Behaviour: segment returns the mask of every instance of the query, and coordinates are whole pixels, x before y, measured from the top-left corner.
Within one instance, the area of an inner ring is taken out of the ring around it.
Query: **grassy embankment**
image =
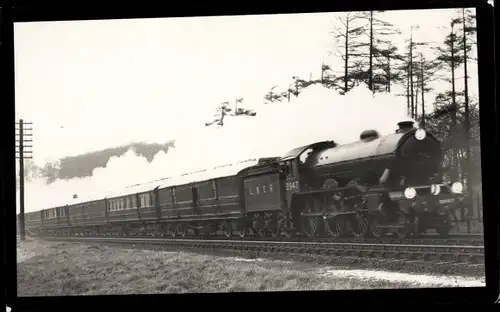
[[[303,262],[263,260],[258,261],[246,259],[195,254],[183,252],[146,250],[89,244],[76,244],[28,240],[18,246],[18,295],[23,296],[128,294],[203,292],[268,291],[350,289],[427,287],[429,286],[411,280],[395,281],[347,276],[337,276],[332,268]]]

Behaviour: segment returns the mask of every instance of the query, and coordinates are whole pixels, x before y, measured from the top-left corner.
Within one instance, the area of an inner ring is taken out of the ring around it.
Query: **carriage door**
[[[192,186],[192,190],[193,208],[193,212],[195,215],[198,214],[198,187],[195,185]]]

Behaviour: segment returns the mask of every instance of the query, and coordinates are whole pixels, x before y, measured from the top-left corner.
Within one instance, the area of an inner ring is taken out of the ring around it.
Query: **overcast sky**
[[[253,102],[261,100],[265,92],[275,85],[286,87],[294,76],[309,77],[311,72],[314,79],[320,75],[320,68],[323,61],[335,67],[339,63],[327,53],[334,48],[330,32],[339,13],[321,14],[306,14],[226,17],[167,18],[124,20],[27,23],[15,24],[16,116],[34,122],[34,159],[39,163],[52,159],[140,140],[162,142],[175,138],[176,133],[189,131],[189,123],[180,122],[199,112],[207,114],[210,109],[224,101],[244,97],[248,107]],[[382,14],[380,18],[395,24],[403,33],[392,41],[401,47],[408,35],[411,25],[421,25],[415,35],[416,39],[441,42],[449,30],[437,28],[449,25],[449,19],[456,14],[456,10],[428,10],[424,11],[395,11]],[[471,67],[471,92],[477,95],[477,69]]]

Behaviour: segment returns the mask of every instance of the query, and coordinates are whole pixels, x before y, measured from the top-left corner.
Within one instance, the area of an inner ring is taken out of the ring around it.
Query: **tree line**
[[[30,159],[25,160],[24,171],[24,177],[27,182],[40,178],[44,179],[47,184],[52,183],[58,179],[67,180],[74,178],[83,178],[92,176],[94,169],[99,168],[105,168],[108,162],[111,157],[118,157],[124,154],[131,149],[135,151],[140,156],[146,158],[147,162],[152,162],[156,154],[161,151],[167,153],[170,147],[175,147],[175,141],[169,141],[164,144],[139,142],[106,149],[75,156],[67,157],[51,162],[47,162],[42,166],[38,166]],[[18,177],[16,182],[20,183]]]
[[[440,43],[423,42],[415,40],[414,31],[418,30],[418,25],[413,26],[403,48],[397,48],[390,38],[402,33],[396,26],[382,19],[383,11],[359,12],[350,12],[339,15],[330,34],[335,42],[331,51],[331,56],[342,61],[341,71],[336,71],[323,62],[319,68],[321,74],[317,79],[298,77],[293,77],[289,87],[280,91],[277,86],[273,86],[264,96],[265,103],[288,102],[293,97],[298,97],[302,90],[313,84],[320,84],[344,95],[357,86],[365,85],[374,93],[389,93],[404,97],[408,115],[420,122],[421,126],[433,132],[443,143],[443,172],[445,178],[453,181],[460,180],[468,186],[480,184],[480,150],[478,100],[470,96],[468,66],[477,61],[473,53],[476,42],[476,17],[469,9],[460,9],[445,25],[448,33]],[[123,147],[116,151],[111,149],[71,158],[69,157],[53,163],[47,163],[42,169],[29,164],[25,167],[25,177],[45,177],[49,183],[58,178],[67,178],[90,176],[93,169],[104,166],[110,157],[124,154]],[[244,98],[238,98],[220,104],[217,108],[217,115],[214,120],[204,124],[207,126],[224,126],[224,116],[255,116],[257,112],[244,108]],[[168,151],[169,143],[164,146],[135,147],[150,160],[157,151],[164,148]],[[432,82],[443,81],[447,83],[447,89],[429,98],[430,94],[434,92]],[[433,58],[424,56],[424,49],[433,51]],[[425,110],[427,103],[432,103],[434,109],[430,113]],[[402,87],[404,91],[400,94],[395,93],[394,86]],[[463,89],[456,86],[459,80],[463,80]],[[464,73],[460,78],[457,72],[462,69]]]
[[[469,65],[478,61],[473,53],[476,44],[476,17],[470,9],[459,9],[451,20],[446,22],[447,35],[438,43],[416,41],[414,33],[419,28],[418,24],[412,27],[401,50],[390,41],[392,36],[402,34],[397,27],[381,18],[383,11],[359,12],[349,12],[338,16],[331,33],[335,43],[330,55],[342,61],[341,71],[337,71],[325,64],[321,64],[321,76],[317,79],[293,77],[289,87],[285,90],[278,90],[274,85],[264,97],[266,103],[284,102],[290,101],[290,97],[297,97],[301,91],[313,84],[319,84],[345,94],[357,86],[365,85],[374,93],[394,93],[393,86],[400,86],[404,92],[395,95],[404,97],[408,115],[418,121],[422,127],[431,131],[443,142],[443,172],[445,179],[453,181],[461,180],[468,188],[480,184],[480,149],[478,100],[471,97],[469,87]],[[434,92],[432,82],[443,81],[449,86],[429,99],[429,94]],[[427,103],[432,103],[434,109],[430,113],[425,110]],[[432,51],[433,57],[425,56],[424,50]],[[463,80],[463,89],[457,85],[458,80]],[[463,70],[464,76],[458,76],[459,69]]]

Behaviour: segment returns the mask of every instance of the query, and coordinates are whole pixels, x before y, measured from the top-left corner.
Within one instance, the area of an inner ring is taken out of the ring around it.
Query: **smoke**
[[[58,180],[47,186],[43,180],[37,180],[26,183],[25,192],[25,212],[74,203],[73,194],[78,194],[78,201],[89,198],[103,198],[109,191],[124,188],[129,185],[151,181],[167,177],[174,177],[187,172],[191,172],[255,158],[280,156],[296,147],[323,140],[333,140],[338,143],[345,143],[359,139],[360,132],[367,129],[375,129],[382,135],[394,132],[400,120],[410,120],[407,114],[405,98],[389,94],[374,94],[365,87],[358,87],[343,96],[318,84],[305,88],[296,99],[293,95],[291,100],[266,104],[262,101],[254,101],[248,104],[257,112],[257,116],[225,116],[223,126],[205,126],[205,122],[210,121],[212,111],[207,110],[190,117],[175,137],[175,147],[169,148],[167,155],[162,151],[158,152],[151,163],[131,150],[119,157],[110,158],[105,168],[96,168],[90,178],[77,178],[66,181]]]

